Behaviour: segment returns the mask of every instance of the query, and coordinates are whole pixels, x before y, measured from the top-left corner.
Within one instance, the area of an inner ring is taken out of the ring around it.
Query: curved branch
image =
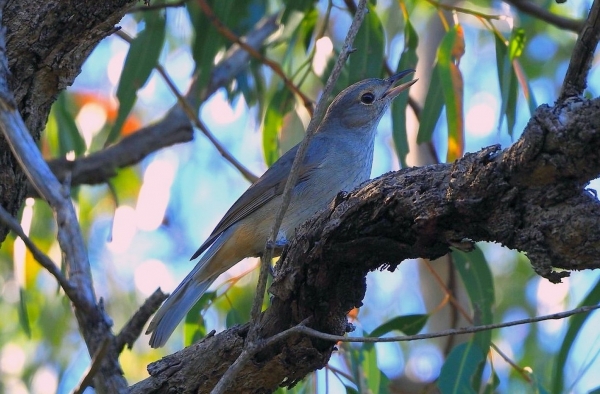
[[[572,31],[578,34],[582,26],[582,21],[564,17],[551,13],[546,9],[528,0],[503,0],[507,3],[513,6],[523,12],[559,28]]]

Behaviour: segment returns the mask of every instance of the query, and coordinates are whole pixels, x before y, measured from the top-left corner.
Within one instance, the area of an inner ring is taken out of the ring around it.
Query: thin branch
[[[510,4],[522,12],[544,21],[558,28],[568,30],[577,33],[581,30],[583,23],[582,21],[557,15],[552,13],[545,8],[528,0],[503,0],[507,3]]]
[[[442,9],[448,11],[452,11],[473,16],[477,18],[488,20],[499,20],[504,19],[504,16],[502,15],[487,14],[480,12],[467,8],[460,7],[452,5],[444,4],[434,0],[425,0],[430,4],[438,9]]]
[[[168,296],[168,295],[162,292],[160,288],[146,299],[142,305],[128,321],[123,327],[116,337],[115,341],[118,353],[121,353],[126,344],[129,349],[132,349],[133,344],[141,334],[146,323],[149,319],[156,311]]]
[[[13,218],[0,204],[0,221],[4,222],[17,236],[19,236],[32,254],[35,260],[39,262],[41,266],[45,268],[57,281],[70,299],[73,299],[79,297],[73,285],[63,274],[55,263],[45,254],[38,248],[24,232],[22,228],[15,218]]]
[[[104,359],[108,351],[110,342],[109,338],[105,338],[101,345],[92,358],[90,366],[87,370],[87,372],[77,387],[73,392],[73,394],[83,394],[87,387],[91,387],[93,382],[93,378],[99,370],[101,365],[102,360]]]
[[[326,110],[328,99],[332,92],[336,82],[350,53],[354,51],[352,44],[367,11],[366,0],[361,0],[359,4],[348,33],[343,48],[329,77],[315,111],[315,113],[311,119],[307,128],[305,137],[300,144],[290,171],[282,196],[282,201],[275,216],[274,222],[263,255],[256,293],[251,312],[252,321],[256,322],[259,316],[266,285],[269,264],[273,254],[273,249],[271,246],[275,244],[276,238],[284,216],[292,197],[291,192],[298,179],[300,166],[304,159],[309,142],[316,130]],[[250,343],[254,338],[255,330],[251,328],[249,336]]]
[[[188,118],[196,127],[200,129],[203,133],[211,142],[223,157],[233,165],[249,182],[253,183],[259,178],[246,168],[234,157],[227,151],[208,129],[204,123],[200,119],[196,111],[192,107],[185,97],[181,94],[168,74],[162,65],[158,64],[154,67],[159,73],[168,86],[171,91],[176,97],[179,104]],[[124,32],[120,31],[115,34],[129,43],[131,43],[133,39]]]
[[[501,328],[533,323],[548,320],[555,320],[562,319],[577,314],[586,313],[600,308],[600,304],[581,307],[567,311],[553,314],[530,318],[517,320],[508,322],[451,329],[438,332],[405,336],[383,337],[348,337],[324,333],[308,327],[304,325],[299,325],[286,330],[308,335],[317,338],[337,342],[350,342],[369,343],[392,342],[403,342],[435,338],[456,335],[473,333]]]
[[[170,8],[177,8],[185,5],[185,4],[191,0],[180,0],[180,1],[168,3],[162,3],[148,4],[141,6],[136,6],[131,8],[127,13],[142,12],[156,10]]]
[[[559,98],[560,101],[570,97],[581,96],[587,85],[587,78],[600,37],[600,0],[595,0],[590,10],[588,17],[584,23],[574,47]]]
[[[242,48],[246,50],[249,54],[271,69],[275,74],[279,76],[287,87],[300,97],[304,106],[311,115],[313,115],[313,101],[307,96],[287,77],[279,64],[267,58],[255,49],[249,46],[230,30],[227,26],[223,24],[214,12],[206,0],[198,0],[198,3],[201,9],[205,14],[219,33],[229,40],[236,43]]]
[[[317,128],[326,110],[328,99],[332,92],[334,86],[349,55],[353,51],[352,46],[355,37],[367,11],[366,0],[361,0],[351,25],[341,52],[329,78],[306,131],[306,136],[300,144],[287,180],[282,196],[282,202],[275,216],[274,223],[263,254],[257,288],[251,311],[252,322],[245,344],[243,352],[227,370],[211,393],[216,394],[224,393],[240,371],[249,360],[252,354],[259,347],[255,344],[258,334],[258,320],[266,286],[269,265],[273,252],[271,247],[274,243],[286,210],[291,199],[291,191],[297,180],[300,166],[304,158],[309,142]],[[202,3],[205,0],[198,0]]]

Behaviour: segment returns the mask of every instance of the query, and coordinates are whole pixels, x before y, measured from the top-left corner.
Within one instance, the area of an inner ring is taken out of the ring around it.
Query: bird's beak
[[[394,84],[401,79],[409,74],[416,72],[414,69],[409,69],[400,72],[388,78],[387,80],[390,84],[390,88],[385,92],[384,96],[390,100],[396,97],[400,93],[405,90],[407,90],[411,86],[419,80],[415,79],[400,85],[394,87]]]

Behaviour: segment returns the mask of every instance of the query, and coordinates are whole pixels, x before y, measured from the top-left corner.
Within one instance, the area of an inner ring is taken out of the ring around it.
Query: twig
[[[161,75],[176,97],[180,105],[188,117],[193,123],[210,141],[223,157],[235,167],[249,182],[253,183],[257,181],[258,177],[249,170],[227,151],[209,130],[207,126],[201,121],[197,113],[180,93],[166,72],[162,65],[157,65],[156,69]]]
[[[0,205],[0,220],[6,224],[15,234],[21,238],[32,254],[35,260],[39,262],[57,281],[70,299],[77,298],[78,296],[73,285],[63,274],[55,263],[45,254],[40,250],[37,247],[25,233],[19,223]]]
[[[259,178],[247,169],[223,147],[220,143],[208,129],[200,119],[196,112],[188,102],[186,98],[180,93],[162,65],[158,64],[154,67],[159,73],[168,86],[171,91],[176,97],[179,104],[188,118],[196,127],[200,129],[203,133],[211,142],[223,157],[233,165],[249,182],[253,183]],[[115,34],[129,43],[132,43],[132,38],[123,31],[119,31]]]
[[[429,3],[434,7],[448,11],[453,11],[473,16],[477,18],[481,18],[487,20],[493,19],[496,20],[500,20],[504,18],[504,16],[500,15],[487,14],[473,10],[468,8],[464,8],[452,5],[444,4],[434,0],[425,0]]]
[[[331,94],[336,82],[349,55],[353,51],[352,44],[367,11],[366,4],[366,0],[361,0],[346,38],[344,45],[335,65],[323,91],[321,98],[318,103],[314,114],[307,128],[305,137],[300,144],[290,171],[282,196],[282,202],[275,216],[274,222],[263,255],[257,288],[251,312],[251,318],[255,323],[258,319],[264,294],[268,272],[268,267],[273,254],[273,250],[270,246],[275,244],[276,238],[284,216],[291,199],[291,192],[298,179],[300,166],[304,159],[309,142],[316,130],[326,110],[328,98]],[[254,330],[251,328],[249,336],[251,342],[254,338]]]
[[[556,27],[578,33],[581,29],[582,25],[582,21],[564,17],[554,14],[541,6],[528,0],[504,0],[505,2],[510,4],[521,11],[536,18],[544,21]]]
[[[181,0],[177,2],[166,3],[162,3],[149,4],[142,6],[136,6],[131,8],[127,13],[141,12],[150,11],[160,9],[173,8],[177,8],[185,5],[189,0]]]
[[[303,326],[308,323],[308,319],[306,319],[298,325],[285,330],[257,343],[251,343],[247,346],[245,346],[242,352],[221,378],[218,383],[211,392],[211,394],[218,394],[226,392],[227,389],[231,381],[227,376],[234,378],[238,373],[250,359],[253,356],[258,352],[298,332],[296,329],[301,326]]]
[[[337,342],[350,342],[369,343],[392,342],[403,342],[435,338],[454,335],[466,334],[526,324],[549,320],[563,319],[572,315],[589,312],[600,308],[600,304],[581,307],[567,311],[553,314],[530,318],[501,323],[466,327],[446,330],[434,333],[419,334],[406,336],[382,337],[348,337],[324,333],[308,327],[304,325],[299,325],[286,330],[308,335],[317,338]]]
[[[580,96],[583,92],[587,85],[586,81],[592,62],[596,48],[600,39],[600,0],[595,0],[590,10],[588,17],[582,27],[574,48],[559,97],[559,101],[572,97]]]
[[[88,368],[87,372],[77,387],[73,392],[73,394],[83,394],[86,388],[92,386],[93,377],[94,377],[100,368],[102,361],[106,355],[109,348],[110,340],[106,337],[94,355],[91,361],[90,367]]]
[[[308,144],[326,110],[328,99],[339,76],[349,54],[353,51],[352,44],[367,11],[366,6],[366,0],[361,0],[341,52],[329,78],[306,131],[306,136],[300,144],[287,180],[282,196],[282,202],[277,212],[272,229],[263,254],[257,288],[251,311],[252,323],[245,344],[244,351],[229,368],[221,378],[211,393],[218,394],[225,392],[238,373],[248,361],[257,347],[256,340],[258,333],[258,321],[267,281],[269,263],[273,254],[273,250],[270,246],[274,244],[282,220],[291,198],[291,191],[297,180],[300,165],[304,158]],[[271,338],[277,337],[278,334]]]
[[[286,75],[279,64],[267,58],[255,49],[249,46],[236,35],[229,28],[223,24],[214,12],[206,0],[198,0],[198,3],[201,9],[205,14],[219,33],[229,40],[238,44],[242,48],[246,50],[251,56],[257,59],[262,63],[270,68],[275,74],[279,76],[287,87],[299,96],[308,112],[313,115],[313,101],[301,91],[298,88]]]
[[[133,344],[141,334],[144,326],[153,313],[157,310],[168,295],[162,292],[159,287],[151,296],[146,299],[142,305],[128,321],[117,335],[115,341],[118,354],[124,349],[125,345],[130,349],[132,348]]]

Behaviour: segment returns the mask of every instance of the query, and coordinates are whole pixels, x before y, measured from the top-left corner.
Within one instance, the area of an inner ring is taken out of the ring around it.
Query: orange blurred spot
[[[107,116],[107,121],[112,124],[116,119],[118,111],[118,106],[116,101],[98,94],[91,92],[74,92],[73,97],[74,101],[79,108],[86,104],[93,103],[100,105],[105,109]],[[134,114],[131,112],[124,124],[121,132],[122,136],[126,136],[140,129],[142,125],[141,120]]]
[[[359,308],[354,308],[346,315],[352,320],[356,320],[358,316],[359,312]]]

